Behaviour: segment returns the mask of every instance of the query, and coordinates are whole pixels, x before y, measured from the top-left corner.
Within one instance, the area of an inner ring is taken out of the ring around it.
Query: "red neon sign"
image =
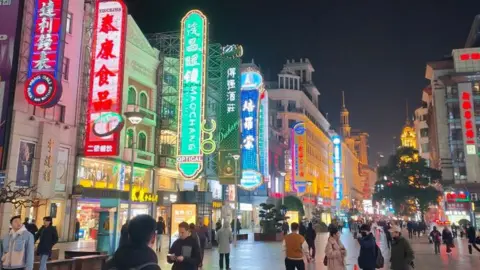
[[[474,52],[476,53],[471,53],[461,54],[460,56],[460,60],[464,61],[471,60],[480,60],[480,53],[478,52]]]
[[[90,85],[88,109],[88,123],[86,127],[86,131],[85,156],[117,156],[118,154],[120,131],[118,121],[124,119],[121,117],[122,109],[123,79],[124,67],[124,57],[127,21],[127,9],[122,0],[108,0],[106,1],[97,1],[95,12],[95,17],[91,59],[90,78]],[[99,133],[93,133],[94,128],[97,130],[105,130],[100,134],[109,134],[105,136],[98,136]],[[110,117],[101,117],[107,115]],[[115,132],[108,132],[110,130]]]
[[[464,125],[466,144],[475,144],[475,132],[473,126],[474,116],[472,112],[472,108],[471,93],[465,91],[461,93],[461,105],[463,109]]]

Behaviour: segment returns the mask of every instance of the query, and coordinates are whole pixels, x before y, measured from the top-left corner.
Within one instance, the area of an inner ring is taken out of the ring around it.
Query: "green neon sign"
[[[189,179],[196,178],[203,168],[202,135],[202,124],[204,120],[205,84],[206,79],[207,47],[207,18],[203,13],[197,10],[192,10],[185,15],[181,22],[180,70],[179,89],[179,106],[178,129],[179,137],[177,151],[177,168],[183,177]]]

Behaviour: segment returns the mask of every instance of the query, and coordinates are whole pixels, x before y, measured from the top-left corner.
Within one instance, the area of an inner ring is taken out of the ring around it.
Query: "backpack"
[[[153,266],[154,265],[159,267],[157,268],[161,270],[158,264],[153,262],[148,262],[150,263],[146,263],[133,268],[129,268],[128,270],[142,270],[147,267],[149,266]],[[112,267],[107,270],[118,270],[120,269],[115,266]]]
[[[378,245],[375,244],[376,260],[376,268],[383,268],[384,266],[384,258],[380,249],[379,249]]]

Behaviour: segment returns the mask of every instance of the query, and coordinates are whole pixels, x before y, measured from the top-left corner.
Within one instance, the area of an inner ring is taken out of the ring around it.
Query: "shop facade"
[[[170,229],[171,211],[172,211],[171,206],[172,204],[177,202],[178,198],[178,194],[177,192],[169,191],[158,190],[157,193],[158,199],[156,207],[156,219],[158,220],[159,217],[162,217],[165,222],[166,226],[167,233],[169,233],[171,228]]]

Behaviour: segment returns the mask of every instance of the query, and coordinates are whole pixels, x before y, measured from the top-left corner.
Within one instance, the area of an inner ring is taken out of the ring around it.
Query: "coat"
[[[329,237],[325,249],[325,254],[327,258],[328,263],[327,268],[329,270],[345,270],[346,266],[345,261],[346,253],[342,254],[341,250],[345,248],[341,242],[340,240],[336,241],[333,237]]]
[[[39,239],[39,243],[37,247],[37,254],[42,255],[50,255],[51,252],[53,247],[58,241],[58,234],[56,228],[56,227],[50,225],[49,227],[42,226],[35,236],[35,242]]]
[[[218,231],[215,236],[215,240],[217,241],[218,245],[218,252],[221,254],[226,254],[230,253],[230,244],[233,240],[233,236],[232,231],[228,228],[223,228],[219,230]]]
[[[410,265],[414,258],[414,253],[412,249],[410,243],[403,237],[401,236],[393,240],[391,248],[391,256],[390,260],[391,264],[391,269],[396,270],[410,270],[412,269]]]
[[[34,261],[34,238],[32,234],[26,230],[26,229],[24,226],[15,233],[12,229],[4,238],[2,244],[3,253],[2,254],[3,267],[8,267],[13,269],[18,268],[28,270],[32,270]]]
[[[358,259],[358,266],[363,269],[375,269],[376,263],[377,254],[376,253],[376,243],[375,238],[372,234],[368,234],[368,235],[359,239],[358,240],[358,241],[360,245],[360,251]]]

